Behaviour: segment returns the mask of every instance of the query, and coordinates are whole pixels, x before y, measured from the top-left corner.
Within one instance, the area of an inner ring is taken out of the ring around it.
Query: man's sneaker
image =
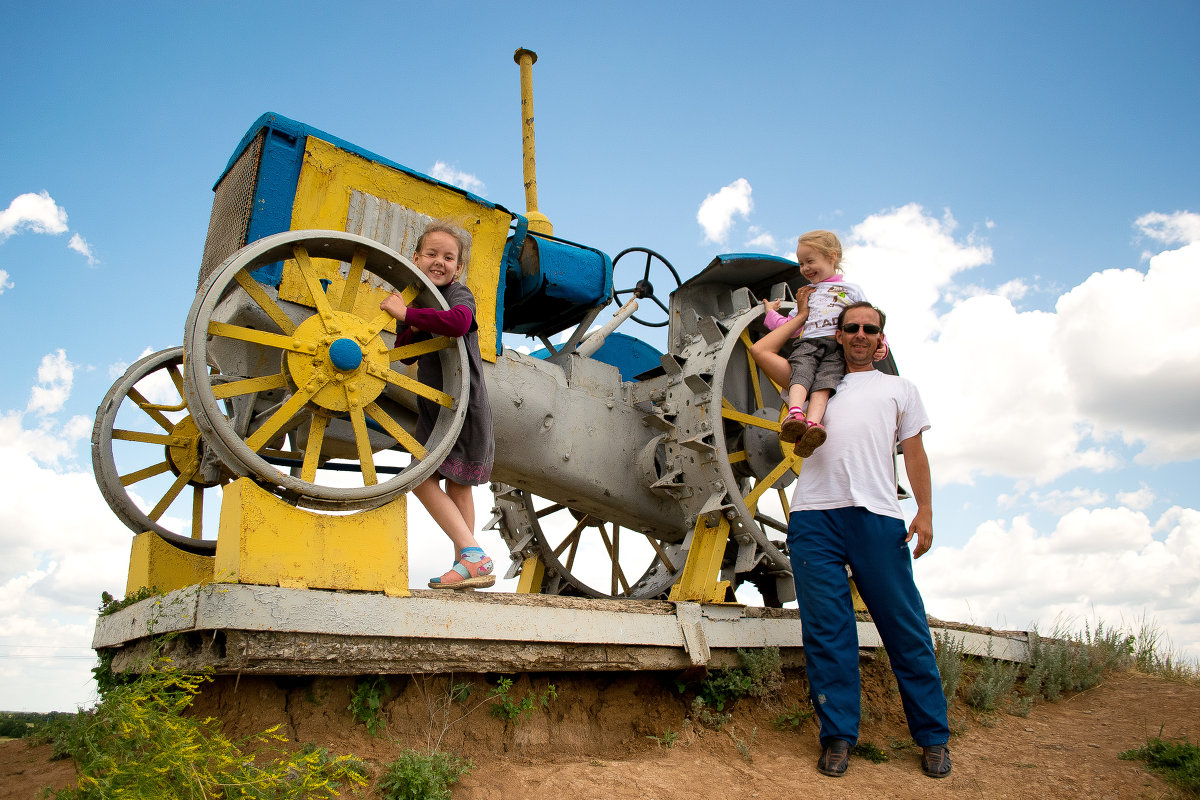
[[[932,778],[944,778],[950,774],[952,766],[948,748],[943,745],[932,745],[923,747],[923,753],[921,761],[922,770],[925,775]]]
[[[850,743],[840,739],[830,739],[824,747],[822,754],[817,763],[817,770],[828,777],[842,777],[847,770],[850,751]]]

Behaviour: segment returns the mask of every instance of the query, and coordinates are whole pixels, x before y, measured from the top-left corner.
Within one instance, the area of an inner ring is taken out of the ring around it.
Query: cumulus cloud
[[[0,708],[23,710],[64,710],[91,703],[95,689],[89,671],[95,660],[89,651],[97,604],[101,591],[120,593],[125,583],[131,533],[118,522],[103,499],[89,470],[80,468],[77,455],[90,430],[92,420],[78,415],[60,423],[53,414],[61,410],[69,393],[74,367],[61,350],[44,357],[27,408],[0,411],[0,484],[5,487],[5,502],[0,505],[0,566],[0,630],[9,652],[23,655],[0,666]]]
[[[1151,617],[1170,636],[1173,646],[1189,658],[1200,658],[1200,619],[1194,611],[1200,604],[1200,510],[1175,506],[1153,521],[1141,512],[1125,508],[1074,509],[1061,517],[1051,532],[1036,531],[1026,516],[983,523],[962,547],[939,546],[914,564],[929,614],[944,619],[1021,629],[1034,626],[1046,634],[1064,621],[1102,620],[1105,624],[1136,628],[1142,617]]]
[[[46,191],[37,194],[27,193],[20,195],[13,199],[7,209],[0,211],[0,242],[21,231],[58,235],[67,231],[67,212],[58,206]]]
[[[1200,457],[1200,422],[1195,413],[1196,398],[1200,396],[1200,326],[1193,299],[1200,296],[1200,241],[1153,256],[1145,273],[1130,269],[1098,272],[1061,297],[1056,305],[1057,331],[1050,350],[1071,384],[1080,413],[1092,420],[1100,434],[1118,434],[1127,444],[1144,443],[1146,447],[1136,456],[1139,463],[1162,463]],[[1159,334],[1159,321],[1169,321],[1169,330]],[[1143,333],[1153,329],[1152,347]]]
[[[1026,289],[1018,277],[990,290],[957,285],[972,267],[992,262],[992,249],[970,236],[956,239],[954,218],[947,211],[939,219],[913,204],[873,216],[855,226],[846,240],[847,277],[862,286],[871,300],[889,312],[888,335],[901,371],[918,382],[935,425],[926,439],[937,481],[970,483],[976,475],[1002,475],[1044,484],[1074,470],[1107,471],[1119,464],[1118,442],[1138,450],[1138,463],[1156,464],[1200,458],[1200,418],[1191,412],[1200,393],[1200,324],[1189,299],[1200,295],[1200,241],[1153,255],[1145,272],[1132,269],[1099,271],[1062,295],[1053,311],[1021,311],[1012,304]],[[1134,334],[1147,316],[1173,320],[1171,336],[1156,338],[1154,347],[1145,347],[1145,338]]]
[[[76,366],[67,359],[65,351],[60,348],[55,353],[44,355],[40,363],[37,374],[38,384],[32,387],[27,411],[43,416],[57,412],[62,408],[71,390]]]
[[[2,294],[8,289],[13,288],[14,284],[9,278],[9,273],[4,270],[0,270],[0,294]]]
[[[777,242],[774,236],[768,232],[762,230],[756,226],[750,226],[748,233],[750,237],[745,244],[746,247],[770,253],[773,253],[777,246]]]
[[[1176,212],[1169,214],[1150,212],[1138,218],[1135,223],[1143,235],[1167,245],[1188,244],[1200,241],[1200,214],[1188,212]]]
[[[746,219],[753,209],[752,188],[749,182],[744,178],[740,178],[713,194],[708,194],[697,211],[697,219],[705,234],[705,242],[724,244],[727,240],[736,215]]]
[[[485,184],[474,175],[459,170],[441,161],[437,161],[430,170],[430,175],[436,179],[451,184],[478,195],[482,195],[486,189]]]
[[[87,259],[89,266],[94,265],[98,262],[93,253],[90,244],[86,242],[80,234],[74,234],[71,238],[68,244],[69,249],[81,254]]]
[[[958,224],[948,209],[940,218],[927,214],[922,206],[913,203],[873,215],[853,227],[843,246],[847,280],[862,285],[869,299],[889,313],[889,339],[900,345],[914,346],[934,337],[939,329],[937,306],[940,298],[955,277],[966,270],[993,262],[991,247],[974,242],[972,236],[961,242],[953,236]]]

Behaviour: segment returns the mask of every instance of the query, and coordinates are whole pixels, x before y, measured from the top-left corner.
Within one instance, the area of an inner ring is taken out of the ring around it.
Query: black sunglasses
[[[854,334],[858,332],[861,327],[864,332],[869,335],[875,335],[881,333],[881,327],[873,324],[845,323],[840,327],[842,331],[849,334]]]

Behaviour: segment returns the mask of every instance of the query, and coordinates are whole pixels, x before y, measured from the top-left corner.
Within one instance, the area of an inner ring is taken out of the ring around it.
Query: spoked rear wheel
[[[208,517],[212,519],[219,509],[220,487],[229,480],[202,442],[200,432],[188,411],[183,391],[183,347],[159,351],[139,360],[111,387],[98,409],[92,436],[92,457],[94,473],[101,492],[117,517],[135,533],[154,531],[165,541],[185,551],[200,554],[213,554],[216,546],[216,539],[204,539],[205,506],[209,504]]]

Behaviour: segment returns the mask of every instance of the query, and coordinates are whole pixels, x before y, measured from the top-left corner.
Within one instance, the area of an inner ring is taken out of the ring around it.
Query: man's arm
[[[918,558],[930,549],[933,540],[932,519],[931,477],[928,458],[923,446],[922,435],[919,433],[901,442],[906,471],[912,494],[917,503],[917,513],[909,527],[906,542],[911,540],[914,534],[917,536],[917,545],[913,552],[914,558]]]

